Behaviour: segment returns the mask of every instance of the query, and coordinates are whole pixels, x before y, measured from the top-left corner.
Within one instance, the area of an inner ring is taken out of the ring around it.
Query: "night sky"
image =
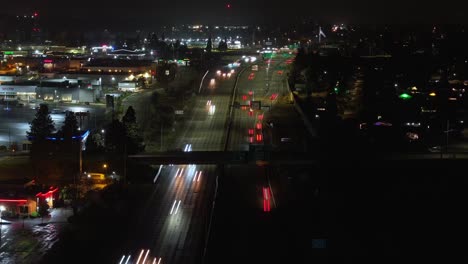
[[[171,0],[167,1],[150,0],[125,1],[126,5],[120,1],[98,0],[81,0],[77,1],[55,0],[15,0],[2,3],[2,13],[17,14],[38,10],[43,18],[66,19],[73,21],[80,21],[83,27],[92,27],[96,23],[104,27],[126,26],[131,27],[146,27],[158,24],[187,23],[232,23],[236,24],[253,23],[271,23],[280,24],[293,21],[300,17],[307,16],[318,20],[322,19],[328,22],[359,23],[423,23],[427,24],[440,23],[459,23],[468,24],[468,16],[464,15],[468,7],[468,1],[456,0],[437,1],[437,6],[430,3],[435,1],[409,0],[380,1],[376,0],[328,0],[324,1],[302,0],[298,1],[236,0],[231,1],[215,0]],[[226,8],[227,3],[231,4],[231,8]],[[72,3],[79,3],[72,6]]]

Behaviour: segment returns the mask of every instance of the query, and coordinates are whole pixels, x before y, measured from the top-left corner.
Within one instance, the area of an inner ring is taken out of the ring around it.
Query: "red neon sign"
[[[51,196],[56,192],[58,191],[58,188],[56,188],[52,190],[47,191],[49,192],[44,193],[40,192],[37,195],[36,193],[36,197],[46,197],[46,198]]]
[[[25,203],[28,201],[25,199],[0,199],[0,202],[14,202],[21,203]]]

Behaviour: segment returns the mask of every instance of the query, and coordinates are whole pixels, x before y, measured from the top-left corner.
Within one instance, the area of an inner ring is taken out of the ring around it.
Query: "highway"
[[[281,257],[286,255],[288,244],[281,240],[284,234],[278,224],[277,205],[286,203],[285,194],[288,186],[284,185],[284,177],[279,177],[277,169],[270,166],[244,165],[226,165],[223,175],[219,182],[219,193],[216,202],[215,214],[207,259],[207,263],[226,263],[226,256],[234,256],[227,263],[235,263],[244,259],[264,263],[280,263]],[[237,88],[236,100],[242,105],[248,105],[250,101],[261,101],[262,106],[261,110],[250,111],[250,106],[234,110],[231,135],[227,149],[232,151],[239,150],[248,150],[251,144],[257,145],[270,144],[274,139],[266,135],[266,120],[277,124],[289,120],[289,129],[295,127],[290,137],[297,141],[304,140],[300,137],[306,133],[298,133],[303,126],[292,106],[287,101],[282,100],[287,93],[284,83],[286,73],[283,69],[287,60],[281,56],[272,60],[256,62],[258,70],[247,69],[240,77]],[[269,112],[275,111],[277,106],[281,111],[283,115],[273,115]],[[290,259],[281,259],[286,262]]]
[[[139,261],[138,256],[142,262],[146,255],[145,261],[149,263],[159,263],[188,264],[201,262],[205,245],[205,235],[208,229],[215,185],[218,172],[216,165],[194,165],[164,165],[153,180],[154,184],[143,187],[145,193],[149,193],[142,202],[144,205],[135,222],[135,232],[131,232],[129,238],[120,250],[120,256],[113,256],[115,262],[120,263],[144,263]],[[225,145],[226,125],[227,116],[230,108],[230,98],[235,80],[235,71],[223,67],[223,72],[219,73],[215,70],[208,72],[203,81],[200,92],[196,99],[195,107],[190,120],[186,122],[183,134],[172,149],[180,149],[187,152],[192,151],[222,151]]]

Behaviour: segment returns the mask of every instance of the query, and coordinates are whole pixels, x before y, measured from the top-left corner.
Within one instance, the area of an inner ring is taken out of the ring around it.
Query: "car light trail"
[[[265,187],[263,189],[263,208],[264,212],[270,212],[271,209],[270,204],[270,199],[269,188]]]
[[[126,264],[128,264],[131,257],[131,255],[129,255],[125,263]]]
[[[180,171],[180,174],[179,172],[178,177],[181,177],[182,176],[184,172],[184,168],[183,167]]]
[[[256,137],[257,142],[261,142],[263,139],[263,138],[262,134],[257,134]]]
[[[148,256],[150,250],[148,249],[146,253],[144,258],[143,259],[142,264],[145,264],[146,262],[146,260]]]
[[[194,177],[193,175],[193,180],[191,181],[195,182],[195,181],[199,182],[201,177],[202,171],[196,171]]]
[[[159,169],[153,181],[153,183],[155,183],[159,177],[162,169],[163,167],[163,165],[160,165]]]
[[[136,262],[136,264],[138,264],[144,252],[144,249],[142,249]]]
[[[177,204],[176,210],[175,210],[174,214],[177,214],[180,206],[181,200],[179,200]]]
[[[195,173],[193,177],[193,180],[191,181],[195,182],[198,174],[199,172],[200,171],[195,171]]]
[[[119,264],[123,264],[125,259],[126,255],[123,255],[119,263]]]
[[[178,168],[175,175],[177,177],[180,171],[180,168]]]
[[[172,215],[176,204],[178,202],[175,200],[172,206],[170,213],[170,215]]]
[[[159,258],[159,261],[157,257],[155,257],[152,263],[153,264],[161,264],[162,258],[163,257]]]
[[[175,200],[172,206],[170,213],[170,215],[173,215],[174,213],[174,215],[178,213],[181,201],[182,200]]]
[[[214,114],[216,110],[216,106],[214,105],[210,105],[208,113],[210,115],[214,115]]]
[[[184,152],[188,152],[192,151],[192,145],[190,144],[186,144],[184,150]]]

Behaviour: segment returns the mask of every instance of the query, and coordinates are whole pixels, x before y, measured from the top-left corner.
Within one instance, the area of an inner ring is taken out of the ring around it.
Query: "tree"
[[[78,132],[78,124],[76,116],[73,112],[67,112],[65,117],[64,124],[61,129],[60,134],[64,137],[64,141],[71,141],[73,136],[75,136]]]
[[[122,119],[122,122],[125,128],[126,139],[127,149],[127,153],[132,154],[134,154],[140,152],[144,150],[143,139],[139,132],[138,125],[136,121],[136,117],[135,112],[132,106],[129,106],[125,114]]]
[[[41,142],[45,141],[47,137],[50,137],[55,129],[53,120],[50,116],[47,104],[41,104],[40,107],[36,113],[35,117],[30,124],[30,131],[27,132],[27,135],[33,143],[37,142]]]
[[[134,108],[131,106],[129,106],[125,114],[122,119],[122,122],[127,125],[128,124],[136,124],[136,117]]]
[[[226,51],[228,47],[227,45],[227,41],[225,38],[225,41],[220,41],[218,46],[218,50],[221,51]]]
[[[126,141],[126,133],[124,124],[117,119],[114,119],[111,123],[106,126],[105,131],[106,131],[105,136],[105,146],[107,150],[107,151],[112,152],[119,153],[123,153],[124,151],[125,144],[121,144]]]
[[[206,50],[207,53],[211,53],[212,49],[212,39],[210,34],[210,38],[209,36],[207,43]]]

